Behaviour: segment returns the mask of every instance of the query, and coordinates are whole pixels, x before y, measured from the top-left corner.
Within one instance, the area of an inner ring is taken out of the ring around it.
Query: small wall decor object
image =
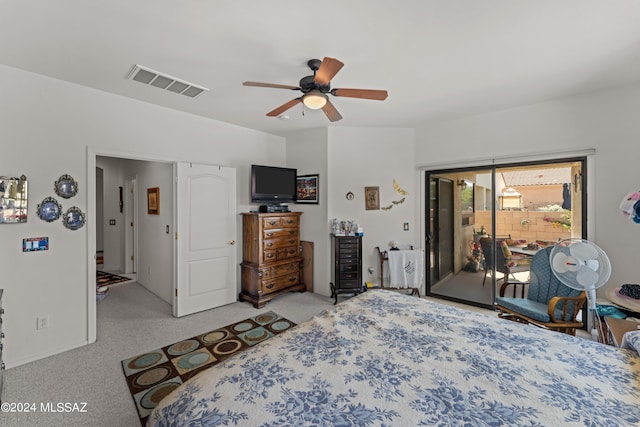
[[[38,237],[36,238],[23,238],[23,252],[29,252],[36,251],[49,250],[49,237]]]
[[[625,196],[620,204],[620,209],[624,215],[629,217],[635,224],[640,224],[640,191],[634,191],[629,193]]]
[[[58,178],[55,182],[54,187],[55,193],[59,196],[65,198],[70,198],[76,195],[78,191],[78,186],[76,181],[68,174],[64,174]]]
[[[148,215],[159,215],[159,209],[160,205],[159,196],[160,198],[159,191],[159,187],[152,188],[147,188]]]
[[[393,187],[395,191],[399,194],[404,196],[409,195],[409,193],[400,187],[399,184],[396,179],[393,179]]]
[[[28,182],[24,174],[20,178],[0,177],[0,223],[23,223],[27,222],[28,210],[27,186]]]
[[[37,216],[42,220],[48,222],[52,222],[60,218],[62,211],[62,207],[56,199],[52,197],[46,197],[41,203],[37,205]]]
[[[85,220],[85,215],[78,207],[74,206],[66,211],[63,217],[63,223],[65,227],[71,230],[77,230],[83,227],[85,223],[86,219]]]
[[[297,203],[319,204],[318,192],[319,184],[319,174],[314,174],[312,175],[305,175],[297,176]]]
[[[402,189],[396,179],[393,179],[393,187],[396,192],[397,193],[403,196],[405,196],[398,200],[392,200],[390,204],[381,208],[382,210],[387,211],[393,208],[393,206],[401,204],[406,200],[406,196],[410,194],[406,191],[407,190]]]
[[[365,206],[366,210],[380,210],[379,187],[375,187],[365,187]]]
[[[345,198],[346,196],[346,199],[351,201],[352,200],[354,199],[354,193],[350,191],[348,193],[347,191]]]

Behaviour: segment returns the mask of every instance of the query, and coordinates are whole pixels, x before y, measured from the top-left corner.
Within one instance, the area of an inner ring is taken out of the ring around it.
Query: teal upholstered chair
[[[499,317],[524,323],[531,323],[549,329],[575,335],[575,330],[582,327],[583,323],[577,320],[577,315],[587,301],[585,292],[570,288],[558,280],[551,270],[549,258],[552,247],[541,250],[534,256],[530,266],[530,280],[525,298],[524,293],[526,283],[505,282],[500,289],[500,297],[496,298],[495,307],[499,312]],[[505,293],[509,287],[513,287],[513,297],[505,297]],[[519,292],[521,297],[516,297]]]

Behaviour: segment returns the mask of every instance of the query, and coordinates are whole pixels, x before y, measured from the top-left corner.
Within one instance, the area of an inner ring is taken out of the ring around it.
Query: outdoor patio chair
[[[487,273],[490,273],[493,279],[495,273],[493,269],[493,257],[495,254],[495,267],[496,271],[502,273],[504,281],[513,280],[517,280],[513,273],[525,272],[529,270],[530,260],[525,257],[516,257],[511,255],[506,244],[506,239],[500,238],[496,238],[496,243],[495,250],[493,250],[493,239],[488,237],[480,239],[480,244],[485,260],[485,273],[483,279],[483,286],[485,285]]]

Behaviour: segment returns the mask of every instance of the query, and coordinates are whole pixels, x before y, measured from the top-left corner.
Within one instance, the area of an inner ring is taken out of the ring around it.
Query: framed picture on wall
[[[153,188],[147,188],[148,215],[159,215],[159,187],[155,187]]]
[[[319,186],[319,174],[314,174],[312,175],[305,175],[297,176],[297,203],[319,204],[319,196],[318,192]]]
[[[379,187],[377,186],[375,187],[365,187],[365,206],[366,210],[379,210],[380,208]]]

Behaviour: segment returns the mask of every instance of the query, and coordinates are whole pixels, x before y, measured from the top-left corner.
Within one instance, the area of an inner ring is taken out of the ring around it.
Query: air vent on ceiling
[[[209,89],[187,82],[136,64],[129,73],[128,78],[132,80],[183,95],[194,98]]]

